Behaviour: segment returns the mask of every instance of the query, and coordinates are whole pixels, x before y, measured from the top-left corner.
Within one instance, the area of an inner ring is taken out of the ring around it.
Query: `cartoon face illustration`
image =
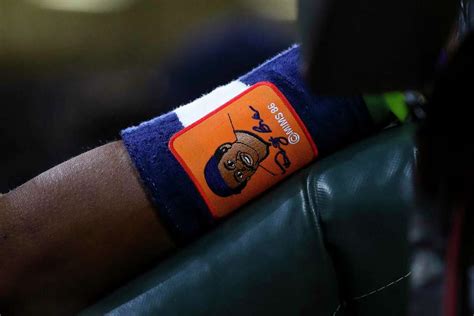
[[[257,170],[260,164],[269,154],[269,144],[260,137],[248,131],[236,130],[234,133],[237,139],[232,143],[224,143],[217,148],[214,154],[206,164],[204,172],[206,181],[210,189],[216,194],[223,197],[241,193],[252,176]]]

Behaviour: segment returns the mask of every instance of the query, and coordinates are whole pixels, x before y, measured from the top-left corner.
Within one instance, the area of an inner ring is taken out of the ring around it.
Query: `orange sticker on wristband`
[[[174,135],[170,141],[170,149],[192,180],[209,208],[214,217],[222,217],[228,214],[309,163],[318,156],[317,148],[300,118],[281,92],[271,83],[263,82],[255,85],[198,121]]]

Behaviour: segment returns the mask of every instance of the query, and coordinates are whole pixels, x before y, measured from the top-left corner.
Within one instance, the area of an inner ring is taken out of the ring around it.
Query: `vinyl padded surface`
[[[407,289],[409,274],[408,268],[407,215],[414,209],[413,167],[414,163],[413,126],[408,125],[386,131],[377,136],[361,142],[309,166],[238,212],[213,231],[160,264],[155,268],[84,311],[82,315],[336,315],[405,315]]]

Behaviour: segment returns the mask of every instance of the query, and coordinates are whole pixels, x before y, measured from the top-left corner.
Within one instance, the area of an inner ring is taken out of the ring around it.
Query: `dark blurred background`
[[[51,167],[78,154],[107,142],[119,139],[120,130],[153,117],[194,99],[220,85],[231,81],[289,45],[296,40],[296,0],[203,0],[199,1],[159,0],[0,0],[0,192],[5,193]]]

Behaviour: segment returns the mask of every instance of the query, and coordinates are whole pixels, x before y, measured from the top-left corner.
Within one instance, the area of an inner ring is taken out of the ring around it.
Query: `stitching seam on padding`
[[[349,302],[351,301],[355,301],[363,299],[369,296],[377,293],[400,282],[411,275],[411,271],[402,276],[394,281],[392,281],[381,287],[371,291],[365,294],[357,296],[349,300]],[[343,303],[339,304],[335,311],[333,312],[332,316],[336,316],[341,307],[345,306],[348,302],[341,302]]]

